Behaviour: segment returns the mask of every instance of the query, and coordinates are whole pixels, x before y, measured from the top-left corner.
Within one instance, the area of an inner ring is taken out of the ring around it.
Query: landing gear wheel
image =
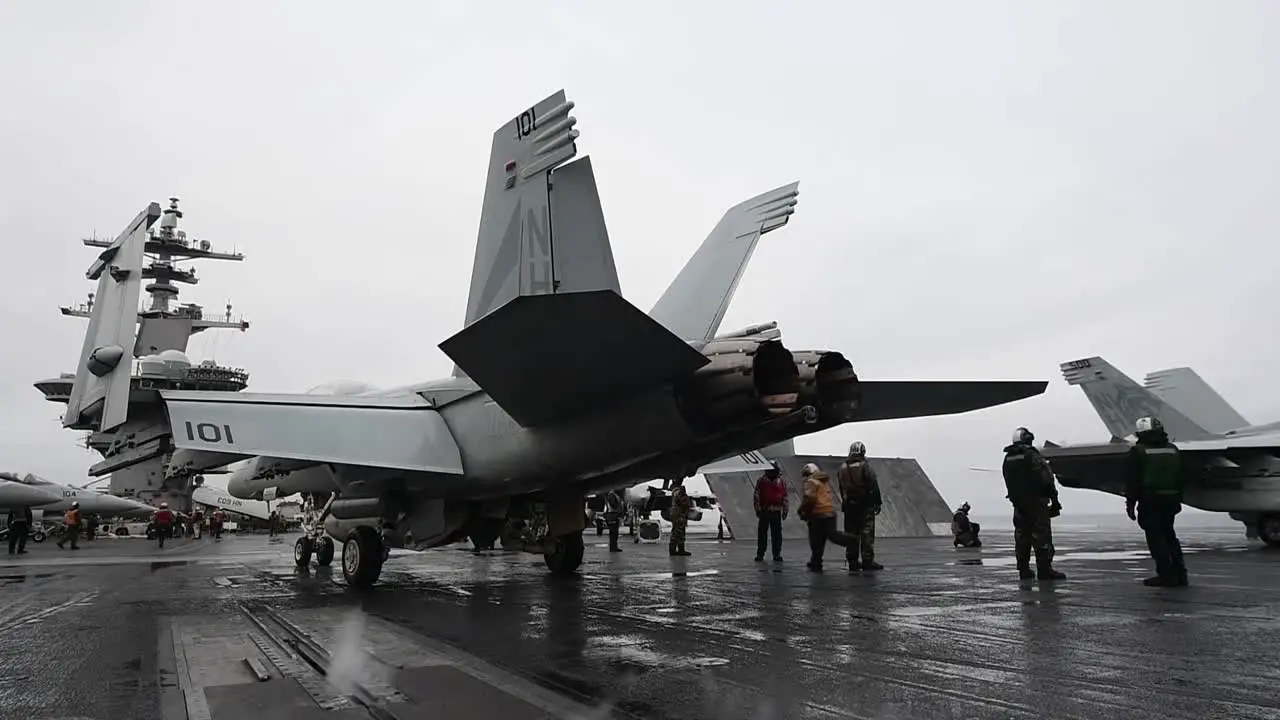
[[[1280,547],[1280,515],[1269,515],[1263,517],[1258,524],[1258,535],[1269,547]]]
[[[344,576],[349,586],[357,588],[368,588],[377,581],[387,552],[377,531],[370,527],[362,526],[351,531],[348,535],[343,547],[342,566]]]
[[[326,536],[319,539],[315,546],[315,556],[317,565],[321,567],[326,567],[330,566],[335,554],[335,544],[331,537]]]
[[[554,575],[570,575],[576,572],[582,563],[584,552],[584,541],[581,533],[574,533],[561,536],[556,539],[553,552],[544,553],[544,561]]]
[[[44,531],[37,531],[32,534],[30,539],[34,542],[39,543],[43,542],[46,538],[46,535]],[[126,528],[125,534],[127,534],[127,530]]]
[[[299,568],[304,568],[308,566],[310,562],[313,550],[311,538],[305,536],[299,537],[295,544],[294,553],[295,565]]]

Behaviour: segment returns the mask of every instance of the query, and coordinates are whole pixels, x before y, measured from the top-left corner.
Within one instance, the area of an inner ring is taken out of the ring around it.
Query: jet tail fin
[[[1149,391],[1193,420],[1211,433],[1223,433],[1248,426],[1249,422],[1189,366],[1150,372],[1144,380],[1144,385]]]
[[[137,322],[147,230],[161,217],[160,204],[150,203],[100,255],[86,274],[89,280],[99,280],[67,409],[63,419],[63,427],[72,427],[96,418],[99,432],[113,429],[126,422]]]
[[[561,167],[576,155],[577,121],[570,113],[574,107],[562,89],[537,103],[500,127],[493,136],[464,328],[514,298],[522,296],[607,289],[620,293],[618,278],[589,158]]]
[[[1185,441],[1208,438],[1212,435],[1203,427],[1119,371],[1100,357],[1091,357],[1061,364],[1060,369],[1069,385],[1080,386],[1112,436],[1124,438],[1133,434],[1138,419],[1149,416],[1159,418],[1170,438],[1176,441]]]
[[[786,225],[795,210],[798,196],[798,181],[754,197],[729,209],[651,309],[649,315],[683,339],[694,341],[710,340],[716,333],[761,236]]]

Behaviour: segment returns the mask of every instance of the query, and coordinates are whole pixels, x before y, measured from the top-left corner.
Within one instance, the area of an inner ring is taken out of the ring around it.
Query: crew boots
[[[1062,580],[1066,579],[1066,574],[1053,569],[1051,557],[1047,552],[1041,552],[1037,551],[1036,556],[1037,571],[1036,575],[1039,580]]]
[[[1031,553],[1030,548],[1015,547],[1015,553],[1019,578],[1023,580],[1030,580],[1035,578],[1036,574],[1031,568],[1030,563]]]
[[[673,557],[680,556],[691,556],[691,553],[686,551],[684,548],[684,543],[671,542],[669,545],[669,555]]]

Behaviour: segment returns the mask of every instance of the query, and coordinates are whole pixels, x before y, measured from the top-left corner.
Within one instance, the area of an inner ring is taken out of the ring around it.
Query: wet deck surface
[[[1280,632],[1280,556],[1229,532],[1183,531],[1193,588],[1153,589],[1139,585],[1151,568],[1138,535],[1058,533],[1059,566],[1070,578],[1054,584],[1017,581],[1009,535],[994,532],[981,550],[954,550],[946,540],[881,540],[877,549],[888,569],[875,576],[846,574],[829,554],[827,574],[807,573],[801,543],[791,542],[785,563],[754,563],[751,543],[692,542],[690,559],[669,559],[663,546],[624,544],[624,553],[610,556],[591,532],[582,578],[553,581],[535,556],[454,549],[392,556],[379,587],[364,594],[346,590],[337,571],[292,568],[292,535],[275,544],[262,536],[174,544],[161,552],[142,540],[96,540],[75,554],[44,543],[22,558],[0,557],[0,718],[374,718],[351,693],[402,718],[650,717],[655,718],[1280,718],[1280,669],[1271,661]],[[329,652],[334,681],[326,680],[305,662],[304,652],[277,641],[287,624]]]

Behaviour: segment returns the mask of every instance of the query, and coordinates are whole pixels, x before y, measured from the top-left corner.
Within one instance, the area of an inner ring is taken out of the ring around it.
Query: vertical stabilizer
[[[494,132],[464,326],[469,326],[516,297],[557,293],[608,290],[621,293],[591,164],[586,157],[554,172],[576,155],[577,121],[570,113],[574,107],[562,89],[522,112]],[[466,374],[455,367],[455,375]]]
[[[1144,386],[1151,392],[1210,432],[1220,434],[1250,426],[1249,422],[1189,366],[1149,372],[1144,381]]]
[[[151,203],[125,229],[108,248],[103,251],[85,275],[90,279],[99,281],[63,425],[69,427],[82,424],[92,417],[98,417],[97,430],[108,431],[124,423],[127,418],[131,371],[147,231],[161,216],[160,204]]]
[[[589,246],[596,257],[588,275],[572,279],[574,290],[619,289],[607,236],[603,234],[603,217],[590,164],[578,164],[567,174],[564,206],[553,211],[551,171],[576,156],[577,120],[570,113],[574,106],[561,90],[524,111],[494,133],[465,320],[465,327],[517,296],[551,294],[564,282],[565,252],[580,253]],[[565,232],[573,238],[572,247],[562,247],[555,233],[553,218],[566,225]]]
[[[650,316],[682,338],[695,341],[708,340],[715,336],[760,237],[787,224],[797,205],[798,186],[797,182],[780,187],[747,200],[729,209],[650,311]]]
[[[1173,441],[1187,441],[1207,438],[1212,435],[1199,425],[1099,357],[1093,357],[1060,364],[1060,369],[1069,385],[1080,386],[1111,435],[1123,438],[1134,434],[1137,419],[1149,416],[1159,418]]]

